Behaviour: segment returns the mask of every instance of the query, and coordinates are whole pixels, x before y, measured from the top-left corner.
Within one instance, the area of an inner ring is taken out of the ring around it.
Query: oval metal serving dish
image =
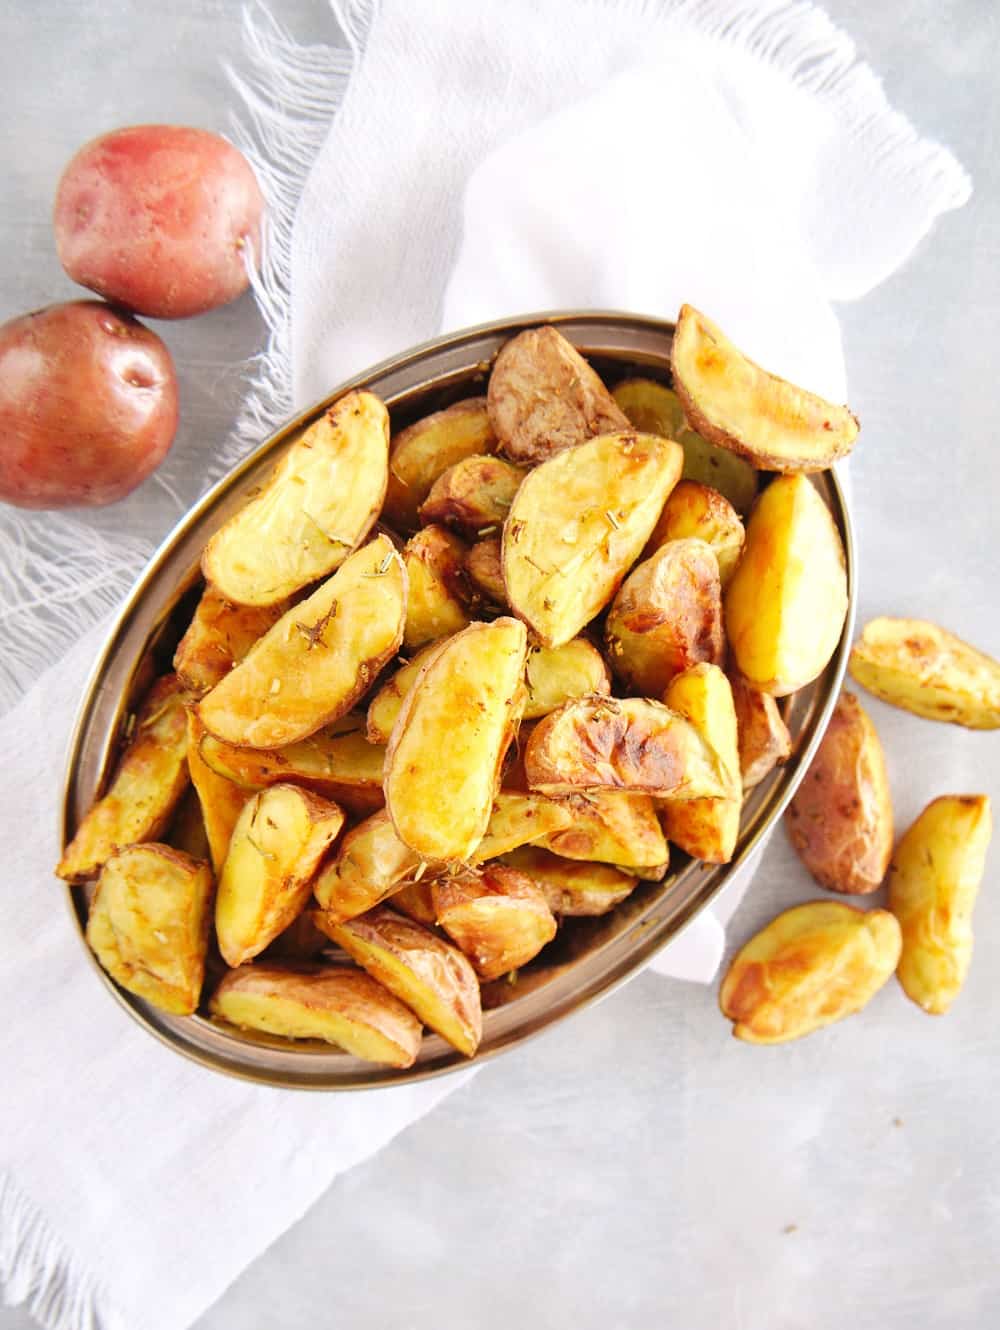
[[[281,429],[202,499],[170,534],[134,587],[99,656],[84,695],[70,749],[64,801],[64,841],[68,841],[104,783],[115,759],[128,710],[155,670],[165,670],[195,602],[200,554],[208,538],[241,504],[272,467],[282,447],[346,390],[363,385],[379,395],[390,409],[394,429],[460,398],[483,392],[492,357],[504,342],[524,328],[553,321],[611,383],[634,371],[668,379],[672,325],[654,319],[611,313],[556,313],[491,324],[438,339],[356,377]],[[813,479],[839,526],[847,557],[850,607],[841,642],[824,674],[786,702],[785,715],[794,740],[793,758],[755,789],[745,805],[739,844],[733,863],[721,867],[693,862],[679,854],[665,882],[641,884],[627,901],[604,918],[568,921],[556,940],[514,985],[504,985],[504,1004],[487,1011],[477,1063],[517,1044],[612,991],[632,975],[712,901],[760,843],[788,803],[819,742],[840,689],[852,637],[856,598],[856,563],[846,500],[834,473],[823,473]],[[376,1067],[318,1043],[292,1044],[239,1032],[200,1016],[174,1018],[117,987],[100,969],[83,940],[88,891],[67,886],[67,900],[85,952],[97,976],[140,1024],[176,1051],[214,1070],[272,1085],[330,1090],[387,1086],[438,1075],[470,1064],[435,1034],[425,1034],[418,1061],[408,1070]]]

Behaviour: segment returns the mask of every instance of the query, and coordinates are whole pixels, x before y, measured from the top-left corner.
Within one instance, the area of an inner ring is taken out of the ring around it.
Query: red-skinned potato
[[[142,315],[170,319],[196,315],[236,299],[248,286],[247,259],[258,259],[263,198],[255,176],[245,157],[226,140],[205,130],[175,125],[140,125],[112,131],[84,145],[66,167],[57,190],[53,219],[59,260],[72,280]]]
[[[172,360],[161,338],[129,316],[98,301],[80,301],[54,305],[14,319],[0,327],[0,501],[35,509],[106,505],[124,497],[145,480],[163,460],[173,440],[178,420],[178,393]]]

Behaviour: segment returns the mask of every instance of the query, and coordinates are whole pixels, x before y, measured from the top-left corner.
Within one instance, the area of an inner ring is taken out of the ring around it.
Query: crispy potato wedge
[[[552,912],[560,917],[605,915],[628,896],[638,884],[639,879],[606,864],[583,861],[573,861],[559,856],[539,846],[525,846],[505,855],[502,862],[528,876],[543,893]]]
[[[208,938],[213,877],[209,865],[163,844],[133,844],[112,854],[104,864],[90,908],[85,938],[101,965],[115,982],[158,1008],[179,1015],[193,1014],[198,1005],[203,980]]]
[[[501,541],[499,536],[490,536],[473,544],[468,550],[465,556],[465,572],[473,589],[494,605],[501,607],[507,607],[506,590],[503,579],[501,556]]]
[[[611,690],[610,672],[600,651],[585,637],[577,637],[556,648],[533,646],[529,648],[526,665],[527,700],[524,713],[524,719],[536,719],[547,714],[572,699],[591,694],[608,694]]]
[[[792,749],[791,736],[773,697],[756,689],[736,673],[729,673],[729,678],[736,715],[740,772],[744,795],[762,781],[776,766],[787,761]]]
[[[482,1016],[480,994],[475,972],[464,953],[423,926],[382,906],[340,925],[326,925],[321,913],[317,921],[331,939],[402,1001],[427,1025],[467,1057],[473,1056],[482,1036]]]
[[[471,960],[478,975],[486,981],[528,963],[555,935],[557,924],[541,889],[526,875],[506,865],[488,864],[478,870],[436,880],[431,885],[431,895],[438,923]]]
[[[216,771],[205,762],[200,751],[201,744],[206,740],[206,734],[195,712],[191,709],[188,713],[188,740],[187,761],[192,784],[200,807],[208,846],[208,854],[200,857],[210,857],[214,872],[218,875],[222,870],[236,823],[251,793]]]
[[[407,575],[401,558],[386,535],[380,535],[350,556],[337,572],[303,601],[284,614],[236,668],[199,702],[198,714],[207,732],[232,745],[278,749],[299,741],[345,714],[367,690],[384,664],[397,652],[402,638],[407,602]]]
[[[427,497],[436,479],[449,468],[469,456],[494,453],[496,440],[488,415],[486,397],[465,399],[424,418],[394,435],[390,445],[388,485],[383,510],[383,519],[403,531],[416,528],[419,521],[419,508]]]
[[[198,797],[194,789],[190,785],[179,802],[172,821],[168,839],[170,847],[181,851],[197,860],[208,860],[210,856],[210,848],[206,827]]]
[[[563,830],[556,830],[537,842],[541,846],[567,859],[598,861],[617,865],[635,872],[654,870],[656,875],[669,864],[669,850],[652,798],[646,794],[635,794],[617,790],[602,789],[563,797],[558,801],[571,819],[571,825]]]
[[[68,882],[82,882],[95,877],[115,850],[135,843],[154,840],[166,830],[176,807],[189,782],[187,762],[187,725],[184,694],[175,675],[166,675],[155,681],[136,714],[130,740],[122,755],[106,794],[90,809],[65,850],[55,873]]]
[[[363,816],[375,811],[384,804],[382,788],[385,748],[369,743],[364,735],[364,713],[351,713],[298,743],[274,750],[256,750],[227,744],[205,733],[198,744],[203,763],[220,776],[247,790],[258,790],[279,782],[298,784],[338,803],[353,814]]]
[[[190,624],[176,649],[173,665],[182,687],[195,696],[201,696],[215,686],[289,608],[286,599],[269,606],[248,606],[230,604],[210,585],[205,588]]]
[[[458,462],[438,477],[418,512],[424,524],[435,523],[456,528],[469,539],[482,538],[501,528],[526,471],[501,458],[485,455],[476,455]]]
[[[860,1010],[890,978],[900,957],[901,937],[898,921],[888,911],[879,909],[864,911],[840,902],[814,901],[782,912],[735,955],[719,992],[722,1013],[734,1022],[733,1035],[749,1043],[776,1044],[802,1037]]]
[[[300,914],[311,896],[312,882],[323,856],[341,830],[345,816],[337,805],[292,784],[276,784],[250,797],[237,822],[219,881],[215,907],[215,928],[221,957],[233,969],[259,954]]]
[[[380,810],[351,829],[345,836],[334,856],[320,871],[313,886],[313,893],[329,924],[338,923],[368,911],[398,889],[405,879],[412,878],[421,863],[420,857],[400,840],[386,811]]]
[[[762,691],[783,697],[815,679],[827,665],[838,645],[847,613],[848,597],[844,550],[831,514],[810,481],[803,474],[777,477],[760,496],[749,519],[743,554],[725,594],[725,627],[736,665],[747,680]]]
[[[368,707],[366,723],[366,736],[370,744],[387,744],[402,705],[418,675],[424,662],[439,644],[440,640],[426,644],[420,649],[377,690]]]
[[[558,454],[529,473],[518,491],[505,524],[502,543],[502,568],[509,606],[532,629],[543,646],[558,647],[571,640],[606,605],[648,539],[666,499],[679,477],[682,457],[679,445],[653,436],[623,433],[595,438]]]
[[[719,757],[727,793],[721,799],[667,800],[663,806],[664,830],[668,839],[694,858],[710,863],[728,863],[733,857],[739,832],[742,791],[738,746],[737,719],[731,686],[725,674],[714,664],[701,663],[676,676],[671,682],[664,697],[665,704],[693,725]]]
[[[407,883],[392,894],[392,908],[402,913],[416,922],[429,926],[435,926],[436,920],[432,897],[430,880],[424,878],[419,881]]]
[[[719,665],[725,650],[722,622],[722,604],[718,562],[712,548],[700,539],[671,540],[631,571],[614,598],[606,621],[605,634],[613,670],[631,692],[659,698],[675,675],[702,661]]]
[[[859,423],[846,406],[837,406],[762,369],[741,352],[711,320],[690,305],[681,306],[670,353],[674,384],[689,423],[703,438],[748,459],[755,467],[782,472],[813,472],[825,469],[851,452],[858,434]]]
[[[725,775],[718,756],[691,724],[659,703],[639,697],[620,698],[591,698],[572,701],[538,722],[524,750],[524,768],[529,787],[547,794],[574,794],[582,790],[621,789],[667,797],[693,799],[723,797],[726,792]]]
[[[467,599],[464,583],[466,547],[456,535],[439,526],[426,526],[407,542],[403,554],[408,580],[408,600],[403,640],[407,649],[412,651],[427,643],[458,632],[471,621],[466,609]]]
[[[986,854],[992,831],[991,804],[986,795],[947,795],[933,800],[905,833],[892,856],[888,881],[888,903],[902,930],[902,948],[897,975],[908,997],[930,1014],[945,1014],[960,993],[970,966],[973,947],[972,912],[984,871]]]
[[[541,795],[508,791],[501,791],[496,794],[486,834],[470,857],[470,862],[476,864],[495,858],[519,846],[538,841],[550,834],[570,826],[574,815],[566,805]]]
[[[723,588],[727,585],[739,559],[745,540],[745,529],[736,509],[719,491],[698,482],[682,479],[669,496],[643,553],[647,559],[668,542],[689,538],[697,538],[708,544],[714,551],[718,564],[720,581]]]
[[[741,457],[702,438],[687,423],[682,405],[676,393],[659,382],[642,378],[634,378],[622,382],[614,390],[613,395],[635,429],[675,440],[684,450],[682,478],[711,487],[723,495],[740,515],[748,513],[757,494],[758,483],[755,469]]]
[[[524,466],[539,463],[590,438],[629,428],[629,422],[591,366],[555,327],[547,325],[521,333],[506,343],[496,357],[488,387],[488,410],[502,453]]]
[[[371,393],[355,390],[341,398],[288,448],[266,485],[209,540],[201,561],[205,578],[225,599],[238,605],[271,606],[311,583],[330,576],[364,540],[378,516],[385,498],[388,472],[389,417],[384,404]]]
[[[313,1039],[327,1042],[364,1061],[406,1068],[414,1063],[421,1044],[421,1026],[416,1016],[370,975],[342,967],[300,967],[257,962],[226,974],[209,1002],[212,1015],[237,1027],[292,1039]]]
[[[929,719],[949,722],[975,729],[994,729],[1000,727],[1000,663],[948,632],[926,621],[881,617],[869,622],[851,652],[849,667],[851,675],[870,692],[883,701]]]
[[[527,636],[523,624],[506,616],[489,624],[475,623],[447,640],[425,661],[396,721],[387,750],[384,787],[387,808],[400,838],[423,858],[434,860],[466,860],[486,834],[503,761],[523,708],[523,677]]]
[[[818,751],[786,812],[785,823],[791,843],[809,872],[822,887],[846,894],[865,894],[877,890],[885,878],[893,846],[893,813],[883,750],[874,726],[854,695],[846,692],[840,696]]]
[[[264,956],[267,960],[286,960],[294,962],[306,962],[314,960],[330,945],[327,937],[317,926],[313,918],[313,912],[307,909],[302,913],[275,938],[265,951]]]

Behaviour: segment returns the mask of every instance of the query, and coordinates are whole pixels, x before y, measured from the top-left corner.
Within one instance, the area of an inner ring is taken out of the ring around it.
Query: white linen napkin
[[[247,404],[244,443],[356,370],[452,325],[550,306],[612,306],[672,316],[681,298],[703,303],[754,355],[822,391],[844,397],[843,365],[831,299],[855,298],[899,265],[939,213],[963,203],[970,187],[960,167],[887,107],[873,75],[856,63],[851,42],[808,4],[507,0],[502,10],[465,1],[357,0],[334,7],[351,52],[296,48],[260,13],[248,26],[253,69],[238,80],[251,113],[250,147],[270,201],[271,239],[257,290],[273,336]],[[66,735],[105,623],[90,631],[0,723],[0,789],[8,900],[0,970],[0,1050],[9,1080],[0,1108],[0,1274],[8,1301],[26,1300],[41,1323],[59,1329],[182,1330],[344,1170],[377,1150],[470,1074],[397,1090],[338,1097],[269,1090],[209,1074],[165,1050],[125,1016],[91,975],[51,874]],[[686,950],[670,949],[674,970],[704,979],[714,972],[723,939],[718,923]]]

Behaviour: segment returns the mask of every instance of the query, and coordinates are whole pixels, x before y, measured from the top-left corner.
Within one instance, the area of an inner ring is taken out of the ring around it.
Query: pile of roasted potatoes
[[[859,430],[853,415],[760,369],[693,307],[682,307],[673,344],[672,385],[635,377],[609,388],[553,325],[518,334],[496,356],[485,397],[457,402],[392,434],[386,406],[368,391],[349,391],[287,448],[266,484],[212,537],[203,553],[204,590],[172,663],[128,720],[118,768],[65,849],[57,874],[71,883],[94,883],[86,939],[115,982],[160,1008],[282,1038],[325,1041],[369,1061],[405,1068],[417,1058],[424,1025],[469,1057],[481,1041],[483,1000],[549,945],[564,919],[613,911],[642,881],[666,877],[671,848],[715,865],[733,858],[745,795],[792,752],[780,701],[820,676],[841,640],[849,599],[839,530],[808,476],[847,454]],[[737,954],[722,987],[722,1006],[739,1036],[759,1043],[791,1039],[860,1008],[895,969],[908,993],[929,1010],[944,1010],[960,988],[972,947],[968,920],[989,836],[989,800],[965,795],[936,800],[895,848],[888,911],[812,902],[782,915]],[[846,693],[788,815],[794,845],[822,886],[856,895],[881,885],[892,853],[892,815],[879,739],[857,701]],[[987,727],[1000,725],[1000,666],[932,626],[879,619],[854,649],[854,675],[879,696],[926,715]]]

